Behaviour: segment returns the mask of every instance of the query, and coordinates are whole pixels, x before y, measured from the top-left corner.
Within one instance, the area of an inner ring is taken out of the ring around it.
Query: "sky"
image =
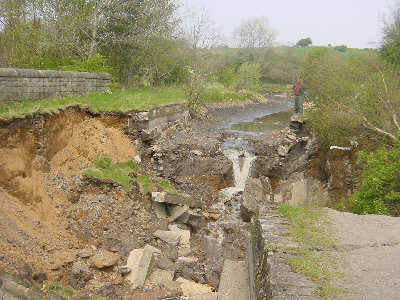
[[[293,45],[301,38],[311,37],[314,45],[346,45],[353,48],[369,48],[378,47],[382,36],[383,18],[388,17],[397,0],[303,0],[299,1],[291,0],[183,0],[190,7],[205,8],[218,29],[225,36],[230,36],[235,27],[245,20],[254,17],[267,17],[271,26],[277,33],[277,44]]]

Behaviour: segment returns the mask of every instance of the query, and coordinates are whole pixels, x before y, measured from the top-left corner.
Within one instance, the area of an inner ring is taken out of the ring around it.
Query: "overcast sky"
[[[381,35],[384,17],[388,15],[396,0],[303,0],[299,1],[291,0],[183,0],[190,6],[205,7],[218,28],[224,35],[229,36],[234,29],[241,21],[253,17],[263,16],[267,17],[271,25],[277,32],[277,42],[281,44],[295,44],[300,38],[311,37],[315,45],[340,45],[344,44],[350,47],[364,48],[369,47],[376,47]]]

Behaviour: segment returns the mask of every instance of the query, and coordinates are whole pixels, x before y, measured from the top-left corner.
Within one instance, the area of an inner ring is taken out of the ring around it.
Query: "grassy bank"
[[[333,240],[329,236],[327,232],[327,218],[324,212],[320,210],[307,207],[295,207],[287,205],[282,205],[279,210],[282,215],[289,220],[291,228],[291,237],[298,243],[299,247],[290,250],[295,255],[288,260],[289,264],[294,271],[305,275],[311,280],[318,284],[318,288],[313,292],[322,299],[335,299],[339,291],[332,286],[332,283],[338,274],[335,268],[337,264],[335,258],[330,255],[330,250],[333,244]]]
[[[121,90],[110,93],[100,94],[102,93],[94,93],[82,95],[73,95],[62,98],[37,100],[24,100],[13,102],[0,104],[0,118],[7,119],[18,117],[22,117],[37,112],[55,112],[66,107],[76,105],[87,108],[94,113],[110,111],[121,112],[125,112],[133,110],[147,110],[153,107],[175,103],[181,103],[186,101],[185,96],[185,91],[183,87],[146,87],[142,88]],[[256,98],[257,94],[252,92],[240,93],[213,86],[208,89],[205,101],[209,103],[233,101],[241,101]]]

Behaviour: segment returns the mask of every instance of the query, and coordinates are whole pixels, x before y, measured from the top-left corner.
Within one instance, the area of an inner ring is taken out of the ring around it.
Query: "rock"
[[[211,286],[201,284],[191,281],[185,279],[181,277],[176,280],[176,281],[182,283],[181,288],[184,296],[188,297],[192,297],[207,294],[209,294],[213,292],[213,290]]]
[[[153,210],[159,219],[165,219],[168,217],[166,205],[167,204],[155,201],[152,201],[152,206]]]
[[[104,250],[99,250],[91,257],[90,261],[92,265],[93,266],[99,269],[106,268],[114,265],[118,262],[120,258],[118,254]]]
[[[79,251],[77,255],[81,258],[87,258],[93,255],[93,250],[91,249],[83,249]]]
[[[177,262],[180,263],[188,265],[193,265],[198,262],[198,258],[191,256],[189,257],[178,257]]]
[[[41,284],[42,283],[46,280],[47,280],[47,274],[44,272],[39,272],[34,274],[33,275],[33,280]]]
[[[179,240],[178,255],[181,256],[186,256],[190,254],[191,253],[190,240],[190,231],[188,230],[183,230],[179,228],[175,225],[169,225],[169,229],[174,232],[176,232],[179,236]]]
[[[158,257],[159,256],[162,254],[161,250],[160,250],[157,248],[150,245],[147,245],[143,248],[146,250],[146,249],[152,252],[153,252],[154,255]]]
[[[220,213],[208,212],[204,212],[203,215],[208,219],[210,219],[216,221],[221,217],[221,214]]]
[[[200,150],[192,150],[191,152],[195,155],[200,156],[204,155],[203,154]]]
[[[172,231],[165,231],[157,230],[153,235],[166,242],[171,245],[175,246],[178,245],[180,239],[180,235],[178,232]]]
[[[199,214],[197,214],[191,211],[188,211],[188,212],[184,214],[179,218],[176,221],[176,222],[181,223],[188,225],[195,231],[196,231],[206,226],[207,222],[204,216]]]
[[[282,157],[286,157],[286,156],[288,153],[290,149],[290,147],[281,145],[278,148],[278,155]]]
[[[73,273],[71,274],[77,275],[86,274],[90,273],[89,268],[89,267],[86,263],[80,262],[75,262],[72,266],[71,272]]]
[[[121,275],[125,275],[131,273],[132,271],[129,267],[125,266],[120,266],[119,268],[118,266],[118,271]]]
[[[187,205],[182,206],[176,205],[168,205],[168,210],[170,214],[170,216],[168,219],[169,222],[173,222],[187,212],[189,208]]]
[[[273,192],[271,181],[268,177],[262,176],[261,175],[260,179],[263,189],[264,203],[267,203],[271,201]]]
[[[173,280],[174,274],[174,272],[172,271],[168,271],[160,269],[155,269],[151,274],[149,277],[149,281],[153,282],[160,285],[165,285],[169,283]]]
[[[241,208],[241,214],[244,221],[249,222],[251,218],[257,211],[259,205],[264,203],[263,187],[260,179],[256,178],[249,178],[246,183],[242,199]]]
[[[176,266],[168,257],[161,255],[160,257],[156,258],[156,262],[155,265],[160,269],[172,271],[176,271],[177,267]]]
[[[190,195],[183,193],[169,193],[167,192],[164,199],[167,203],[179,205],[186,205],[190,207],[191,208],[201,208],[202,206],[201,200],[195,198]]]
[[[153,267],[154,261],[154,256],[153,258],[154,253],[151,248],[146,248],[142,249],[136,249],[130,252],[127,262],[127,267],[133,270],[127,275],[126,279],[131,282],[134,288],[139,288],[143,286],[147,278]]]

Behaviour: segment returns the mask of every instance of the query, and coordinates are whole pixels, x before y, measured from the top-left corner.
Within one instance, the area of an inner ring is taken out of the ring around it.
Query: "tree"
[[[339,45],[341,46],[335,46],[334,49],[335,50],[339,52],[343,52],[343,53],[347,51],[347,46],[343,45]]]
[[[268,20],[266,17],[257,17],[243,22],[235,29],[234,33],[234,37],[237,42],[238,47],[243,48],[254,48],[267,47],[271,46],[275,38],[275,32],[270,28]]]
[[[194,8],[192,9],[188,9],[183,19],[183,31],[190,43],[193,49],[202,48],[209,48],[215,45],[219,39],[219,35],[212,20],[210,19],[208,11],[204,8],[198,9]]]
[[[313,103],[313,109],[309,110],[310,126],[323,142],[329,145],[336,144],[349,145],[352,140],[357,139],[365,142],[378,141],[390,144],[395,142],[397,133],[400,129],[400,75],[394,67],[382,61],[374,55],[347,59],[337,54],[319,51],[319,53],[313,53],[306,61],[307,66],[303,75],[309,96]]]
[[[312,45],[312,39],[308,37],[309,38],[305,38],[300,40],[296,43],[296,46],[303,47],[309,47],[307,46]]]
[[[384,34],[381,46],[380,51],[381,56],[387,61],[396,65],[400,65],[400,7],[398,7],[392,11],[392,15],[390,19],[385,22],[383,30]]]

